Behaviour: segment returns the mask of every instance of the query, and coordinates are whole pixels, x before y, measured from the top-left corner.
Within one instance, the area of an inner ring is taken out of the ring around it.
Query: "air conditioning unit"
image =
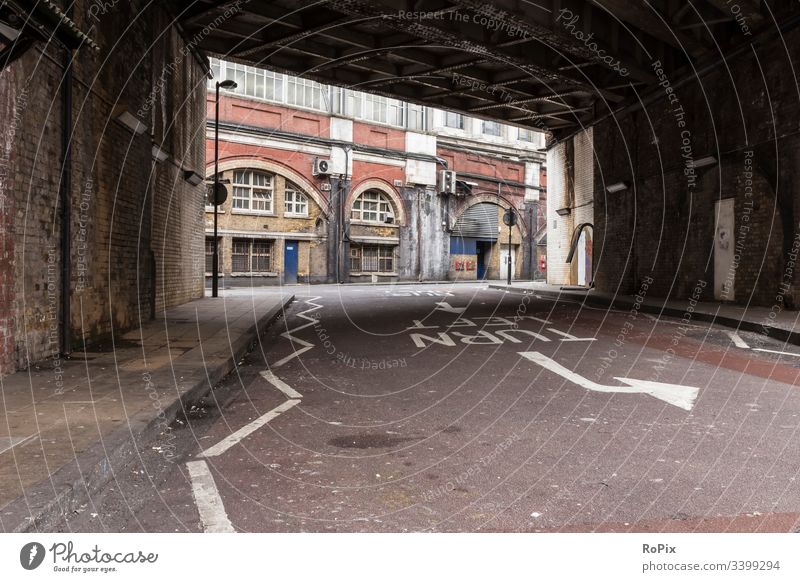
[[[314,176],[322,175],[326,175],[330,174],[331,162],[329,159],[315,159],[312,172]]]
[[[389,211],[386,215],[384,223],[389,224],[393,224],[395,220],[395,218],[394,213],[390,212]]]
[[[438,189],[443,194],[449,194],[456,195],[456,172],[451,170],[440,170]]]
[[[393,180],[394,187],[402,187],[403,185],[403,181],[398,179]]]

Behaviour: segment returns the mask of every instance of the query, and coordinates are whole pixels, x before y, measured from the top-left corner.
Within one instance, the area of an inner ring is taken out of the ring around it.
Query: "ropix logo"
[[[44,546],[37,542],[30,542],[23,546],[20,552],[20,562],[23,568],[27,570],[33,570],[39,567],[42,563],[45,557],[46,552]]]

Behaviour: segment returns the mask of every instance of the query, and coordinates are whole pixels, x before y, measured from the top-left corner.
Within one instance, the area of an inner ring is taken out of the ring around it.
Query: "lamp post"
[[[517,221],[517,217],[512,207],[509,207],[503,215],[503,223],[508,226],[508,254],[507,283],[510,287],[512,278],[512,251],[511,247],[512,239],[512,229]]]
[[[218,137],[219,115],[219,96],[220,88],[229,89],[234,89],[238,86],[233,80],[225,80],[221,82],[217,81],[215,88],[215,126],[214,149],[214,187],[213,192],[214,214],[214,228],[213,243],[212,266],[212,297],[218,297],[218,272],[219,268],[218,249],[218,212],[217,193],[219,185],[218,160]]]

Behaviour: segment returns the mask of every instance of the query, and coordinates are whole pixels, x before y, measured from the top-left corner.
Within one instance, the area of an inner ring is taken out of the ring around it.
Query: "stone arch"
[[[262,170],[274,174],[279,174],[298,186],[320,207],[323,217],[328,218],[330,211],[330,203],[313,184],[296,171],[284,165],[260,158],[250,157],[238,157],[223,160],[219,162],[219,172],[240,169],[247,169]],[[214,165],[212,161],[206,168],[208,176],[213,177]]]
[[[527,236],[528,229],[521,212],[507,199],[503,197],[499,197],[494,194],[478,194],[467,198],[464,204],[460,205],[457,209],[450,226],[451,230],[455,225],[455,223],[460,216],[471,207],[483,203],[490,203],[499,206],[505,210],[513,207],[518,216],[517,226],[523,239]]]
[[[350,210],[355,200],[362,194],[368,190],[377,190],[387,195],[394,206],[397,213],[396,217],[398,225],[406,225],[406,210],[402,199],[395,189],[386,182],[379,179],[368,179],[361,182],[354,188],[351,191],[347,198],[346,205],[347,212],[346,215],[350,217]]]

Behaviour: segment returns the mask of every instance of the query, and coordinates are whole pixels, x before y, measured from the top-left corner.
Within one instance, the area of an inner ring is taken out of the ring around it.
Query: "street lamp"
[[[215,89],[215,123],[214,156],[214,218],[213,253],[212,258],[212,297],[218,297],[218,272],[219,268],[218,259],[218,214],[217,193],[219,185],[218,160],[218,137],[219,115],[219,94],[220,88],[227,89],[236,89],[237,83],[232,80],[225,80],[221,82],[217,81]]]

